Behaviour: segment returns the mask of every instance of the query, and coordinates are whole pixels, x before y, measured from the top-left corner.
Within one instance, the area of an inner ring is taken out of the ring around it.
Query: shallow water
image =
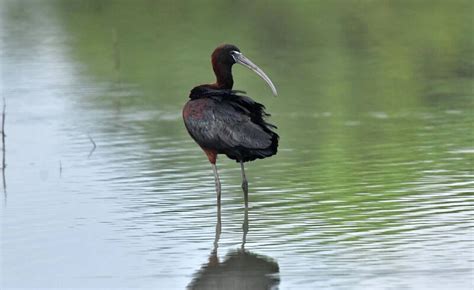
[[[420,2],[317,2],[291,6],[291,1],[276,1],[270,6],[258,3],[214,1],[204,5],[146,1],[1,1],[1,90],[6,102],[6,152],[5,187],[1,210],[1,288],[73,288],[238,289],[473,289],[474,237],[473,124],[472,63],[472,3],[435,1],[427,8]],[[222,209],[216,207],[212,172],[205,156],[186,133],[180,114],[192,86],[213,80],[208,57],[215,45],[230,40],[267,72],[279,89],[280,96],[273,99],[262,81],[243,68],[234,68],[236,86],[266,105],[281,137],[278,156],[246,164],[250,188],[249,211],[244,212],[239,165],[221,156],[218,163],[223,185]],[[245,12],[235,21],[235,11]]]

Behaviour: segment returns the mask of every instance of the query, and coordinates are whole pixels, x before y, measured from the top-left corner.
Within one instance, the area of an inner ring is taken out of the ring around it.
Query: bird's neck
[[[216,83],[212,85],[219,89],[232,89],[233,85],[232,68],[231,66],[222,64],[220,63],[213,63],[213,69],[216,76]]]

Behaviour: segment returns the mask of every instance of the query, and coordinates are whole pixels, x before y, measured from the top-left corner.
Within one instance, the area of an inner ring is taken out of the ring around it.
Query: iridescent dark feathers
[[[183,111],[186,128],[195,141],[204,149],[214,150],[219,154],[225,154],[233,160],[246,162],[271,156],[277,153],[279,136],[273,130],[277,127],[266,122],[264,118],[271,116],[265,112],[265,107],[261,104],[244,95],[244,91],[217,89],[209,85],[203,85],[194,88],[190,94],[190,98]]]

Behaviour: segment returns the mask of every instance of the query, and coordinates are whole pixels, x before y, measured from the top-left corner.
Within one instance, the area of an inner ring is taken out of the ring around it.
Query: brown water
[[[5,1],[1,2],[1,92],[6,101],[6,185],[1,208],[1,288],[77,288],[230,289],[472,289],[474,272],[473,89],[473,4],[469,1],[397,1],[273,2],[216,1],[201,3],[138,1]],[[279,89],[280,96],[274,99],[260,79],[241,67],[234,68],[236,88],[245,90],[253,97],[266,105],[282,139],[278,156],[247,164],[250,192],[248,217],[244,211],[239,165],[221,156],[219,162],[223,193],[221,216],[217,212],[212,172],[205,156],[187,134],[181,119],[181,109],[192,86],[214,80],[208,58],[214,46],[231,41],[267,72]]]

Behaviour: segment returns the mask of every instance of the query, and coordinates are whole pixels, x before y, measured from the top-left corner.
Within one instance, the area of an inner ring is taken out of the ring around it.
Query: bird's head
[[[228,44],[224,44],[217,47],[212,54],[211,58],[213,66],[215,72],[218,77],[222,67],[228,68],[230,70],[233,64],[237,63],[242,65],[246,67],[254,72],[262,78],[268,85],[272,91],[273,95],[277,96],[277,91],[274,85],[268,76],[256,65],[241,53],[239,48],[234,45]]]

